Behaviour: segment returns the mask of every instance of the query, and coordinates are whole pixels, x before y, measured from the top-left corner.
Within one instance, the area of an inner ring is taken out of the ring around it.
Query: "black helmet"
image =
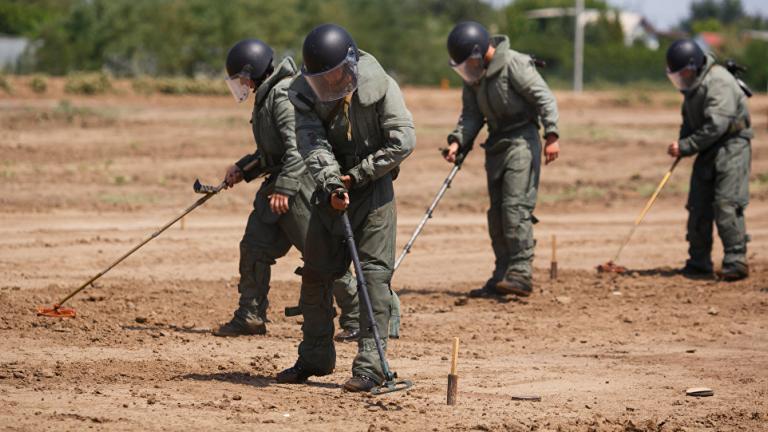
[[[351,49],[355,56],[357,56],[357,47],[351,35],[342,27],[334,24],[323,24],[313,29],[306,37],[303,44],[303,58],[305,71],[311,74],[317,74],[331,69],[342,63],[347,57]]]
[[[246,39],[238,42],[229,50],[226,60],[226,69],[228,77],[241,76],[247,77],[257,83],[261,81],[273,71],[273,50],[265,43],[257,39]]]
[[[683,39],[673,42],[668,49],[666,55],[667,68],[670,72],[674,73],[679,71],[686,67],[698,70],[704,65],[705,59],[704,53],[697,43],[689,39]]]
[[[490,37],[488,32],[484,26],[476,22],[470,21],[466,21],[456,25],[450,33],[447,40],[447,46],[450,57],[455,64],[461,64],[474,53],[478,52],[484,56],[490,44]]]

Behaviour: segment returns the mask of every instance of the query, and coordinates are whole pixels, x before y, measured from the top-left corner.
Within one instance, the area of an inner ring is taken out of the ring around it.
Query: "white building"
[[[607,19],[612,21],[618,18],[624,37],[624,44],[629,47],[638,41],[644,44],[647,48],[655,50],[659,48],[659,43],[656,30],[645,17],[637,13],[618,10],[610,10],[605,13]],[[528,18],[535,19],[554,18],[566,16],[575,16],[575,8],[544,8],[529,11],[525,14]],[[596,23],[601,18],[601,11],[594,9],[585,9],[580,17],[580,24],[585,25]]]
[[[29,45],[29,40],[22,37],[0,35],[0,70],[9,69],[14,69],[17,65],[22,55]]]

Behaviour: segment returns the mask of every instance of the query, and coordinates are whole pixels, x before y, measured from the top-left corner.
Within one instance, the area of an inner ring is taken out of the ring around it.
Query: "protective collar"
[[[265,100],[267,95],[276,84],[284,79],[292,77],[296,75],[298,71],[298,69],[293,59],[289,56],[286,56],[279,64],[272,73],[256,90],[256,104],[260,104]]]

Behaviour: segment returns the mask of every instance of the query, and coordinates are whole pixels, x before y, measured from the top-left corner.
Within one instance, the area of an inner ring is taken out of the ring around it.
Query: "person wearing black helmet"
[[[265,43],[256,39],[246,39],[237,43],[229,50],[226,61],[227,84],[234,98],[240,103],[246,101],[251,92],[256,93],[251,121],[253,134],[257,145],[256,152],[245,156],[227,169],[224,182],[230,187],[243,180],[249,182],[261,176],[267,176],[257,193],[240,246],[239,306],[231,320],[214,330],[214,335],[225,337],[266,333],[268,300],[271,266],[293,246],[302,251],[309,221],[309,206],[314,184],[297,149],[294,128],[294,111],[287,94],[288,85],[297,72],[294,61],[288,56],[275,67],[273,60],[273,50]],[[355,339],[358,332],[358,306],[355,282],[350,272],[334,282],[334,293],[342,312],[340,323],[345,329],[347,338]]]
[[[394,264],[396,217],[393,185],[400,163],[415,149],[414,123],[397,84],[383,69],[372,55],[358,49],[350,33],[333,23],[315,27],[306,37],[303,46],[304,65],[301,74],[290,85],[289,96],[295,108],[298,147],[317,186],[306,242],[300,301],[300,308],[303,315],[303,337],[295,365],[279,373],[276,380],[283,383],[303,383],[310,377],[330,374],[334,370],[336,358],[333,340],[333,312],[330,295],[332,281],[349,267],[351,259],[345,246],[339,211],[346,211],[351,222],[378,329],[389,329],[392,296],[390,282]],[[357,353],[352,366],[352,377],[343,386],[348,391],[367,391],[384,380],[367,313],[360,316],[360,336]],[[386,348],[387,338],[384,332],[382,342]]]
[[[491,36],[481,24],[469,21],[457,24],[448,36],[447,44],[451,66],[464,82],[462,97],[462,111],[455,130],[447,137],[449,146],[444,156],[448,162],[455,163],[458,156],[471,150],[474,141],[484,124],[488,124],[489,135],[484,145],[490,208],[487,213],[489,233],[495,257],[495,267],[491,276],[482,287],[471,291],[468,295],[475,297],[509,294],[528,296],[532,291],[532,263],[534,252],[533,224],[537,221],[533,214],[536,203],[542,150],[539,135],[541,127],[545,142],[544,153],[546,165],[554,161],[559,157],[558,111],[554,96],[536,69],[533,57],[510,49],[508,36]]]
[[[714,56],[705,53],[693,40],[675,40],[666,53],[667,74],[671,82],[684,96],[682,107],[682,122],[678,139],[669,144],[667,153],[674,158],[697,155],[691,176],[687,208],[689,212],[687,227],[687,239],[689,243],[689,256],[681,272],[690,277],[710,277],[714,274],[711,254],[713,243],[713,222],[716,226],[725,250],[720,277],[727,281],[739,280],[747,277],[749,273],[746,255],[748,240],[744,213],[749,201],[749,184],[752,130],[746,95],[736,78],[724,67],[716,64]]]

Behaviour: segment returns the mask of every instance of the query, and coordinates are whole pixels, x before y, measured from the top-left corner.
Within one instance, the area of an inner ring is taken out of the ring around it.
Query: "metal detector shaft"
[[[225,187],[225,182],[218,186],[205,189],[205,195],[197,200],[195,203],[185,209],[184,212],[170,221],[116,260],[106,268],[91,278],[74,291],[61,300],[57,305],[57,307],[62,305],[71,298],[80,292],[105,274],[135,252],[147,243],[158,236],[179,220],[207,201]],[[201,187],[206,188],[200,184],[197,180],[194,187],[196,192],[200,193]]]
[[[429,207],[417,226],[414,232],[398,257],[394,265],[393,272],[397,270],[407,254],[410,253],[411,249],[417,238],[420,234],[429,219],[431,219],[434,211],[444,195],[450,187],[453,180],[461,168],[466,155],[466,153],[459,153],[456,161],[449,174],[446,178]]]
[[[374,338],[377,351],[380,358],[383,373],[386,381],[392,381],[394,377],[389,368],[382,345],[380,337],[380,333],[375,318],[366,283],[357,251],[351,226],[347,213],[343,212],[341,216],[344,228],[345,239],[352,259],[358,286],[358,290],[363,299],[367,314],[371,323],[371,327]]]
[[[629,242],[637,228],[644,218],[645,216],[657,199],[661,191],[668,181],[682,157],[678,156],[675,160],[670,168],[666,173],[645,206],[635,220],[632,227],[617,251],[612,262],[618,262],[619,257],[624,248]]]

